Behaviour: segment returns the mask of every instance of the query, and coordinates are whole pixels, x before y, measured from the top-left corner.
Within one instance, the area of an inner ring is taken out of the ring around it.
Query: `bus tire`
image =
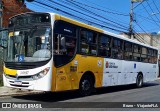
[[[79,88],[79,92],[81,96],[87,96],[91,94],[94,87],[94,84],[92,78],[88,76],[84,76],[84,78],[83,76],[80,82]]]
[[[138,74],[137,77],[136,82],[136,86],[139,88],[143,86],[143,75],[142,74]]]

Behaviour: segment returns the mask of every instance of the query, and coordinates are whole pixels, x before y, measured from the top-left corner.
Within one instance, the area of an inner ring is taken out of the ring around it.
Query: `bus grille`
[[[36,68],[36,66],[34,65],[15,65],[9,64],[5,64],[6,67],[10,69],[15,69],[20,70],[29,69]]]
[[[17,76],[19,77],[9,75],[5,75],[6,77],[6,78],[14,80],[29,81],[33,81],[33,80],[32,76]]]
[[[5,62],[5,67],[10,69],[23,70],[36,68],[46,64],[50,61],[48,59],[47,61],[35,62]]]

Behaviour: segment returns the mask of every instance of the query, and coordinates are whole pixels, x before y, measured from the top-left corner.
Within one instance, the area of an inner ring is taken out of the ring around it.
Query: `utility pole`
[[[130,13],[130,23],[129,26],[130,24],[129,29],[130,34],[129,32],[130,39],[131,39],[135,38],[133,36],[133,25],[132,24],[133,20],[133,16],[134,12],[133,14],[133,9],[140,5],[143,1],[146,1],[144,0],[131,0],[131,4]],[[134,3],[138,3],[136,2],[142,2],[140,4],[134,7]]]
[[[130,39],[133,39],[133,28],[132,24],[133,20],[133,1],[131,0],[131,4],[130,15],[130,24],[128,25],[130,25],[129,29],[130,35]]]

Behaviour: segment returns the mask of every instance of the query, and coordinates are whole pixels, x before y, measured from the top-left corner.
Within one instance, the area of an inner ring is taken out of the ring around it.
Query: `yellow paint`
[[[53,65],[52,72],[52,82],[50,83],[52,83],[51,87],[51,91],[55,91],[56,87],[56,69]]]
[[[6,68],[4,65],[4,73],[8,75],[16,76],[17,72],[17,70]]]
[[[65,65],[65,66],[58,68],[56,68],[56,85],[55,90],[58,91],[71,90],[71,86],[70,77],[68,65]]]
[[[53,82],[52,83],[52,91],[61,91],[68,90],[79,89],[79,85],[81,77],[82,77],[85,72],[89,71],[93,73],[95,77],[95,87],[102,87],[102,80],[104,63],[103,61],[104,59],[99,57],[85,56],[79,55],[77,54],[75,58],[69,63],[64,66],[57,68],[54,67],[53,69],[53,73],[52,80],[56,82]],[[77,66],[77,71],[70,71],[70,66]],[[98,61],[102,61],[101,66],[98,66]],[[75,60],[78,61],[78,65],[74,64],[76,62],[74,62]],[[56,80],[53,80],[55,78],[56,76]],[[54,83],[55,83],[57,84],[55,85]]]
[[[11,32],[9,33],[9,37],[11,37],[15,34],[12,32]]]
[[[104,66],[103,67],[104,61],[104,59],[103,58],[90,56],[76,55],[79,56],[78,67],[78,71],[79,73],[84,72],[82,73],[83,75],[86,71],[90,71],[94,74],[95,78],[95,87],[101,87],[102,85],[103,68]],[[98,60],[100,60],[102,62],[100,67],[99,65],[98,67]]]
[[[95,87],[102,87],[102,80],[103,74],[104,60],[103,58],[90,56],[85,56],[77,54],[73,60],[67,64],[61,67],[57,68],[53,66],[52,81],[52,91],[61,91],[68,90],[79,89],[79,85],[81,78],[85,72],[89,71],[93,73],[95,77]],[[60,20],[65,21],[69,23],[74,24],[78,26],[82,27],[95,31],[103,33],[103,30],[97,28],[80,22],[64,17],[57,14],[54,16],[55,20]],[[70,71],[71,66],[77,66],[77,71]],[[101,66],[98,66],[98,61],[102,61]],[[78,61],[78,65],[74,64],[75,62],[73,61]]]
[[[66,18],[68,17],[61,16],[57,14],[55,14],[55,20],[62,20],[72,24],[74,24],[78,26],[79,26],[92,30],[103,33],[104,31],[98,28],[85,24],[72,19]]]

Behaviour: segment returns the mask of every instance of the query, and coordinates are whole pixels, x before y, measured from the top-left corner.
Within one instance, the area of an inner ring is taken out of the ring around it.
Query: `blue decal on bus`
[[[22,54],[21,53],[18,57],[18,61],[21,62],[25,61],[24,60],[24,55]]]
[[[134,69],[136,69],[136,63],[134,63]]]

